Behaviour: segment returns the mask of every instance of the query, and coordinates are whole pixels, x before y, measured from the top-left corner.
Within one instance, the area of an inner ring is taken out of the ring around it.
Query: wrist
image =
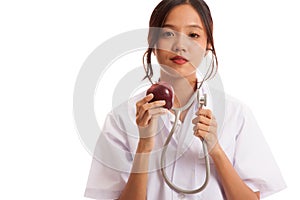
[[[215,146],[211,149],[209,153],[212,158],[214,159],[221,155],[223,152],[223,151],[220,145],[219,144],[218,142],[216,145],[215,143]]]
[[[154,144],[154,142],[152,138],[140,138],[139,141],[137,149],[137,153],[149,153],[153,150]]]

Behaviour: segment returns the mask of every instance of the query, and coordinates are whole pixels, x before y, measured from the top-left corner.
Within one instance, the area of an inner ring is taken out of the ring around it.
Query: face
[[[188,5],[183,5],[177,6],[171,10],[166,19],[160,34],[156,47],[155,54],[159,63],[164,71],[177,75],[184,77],[189,76],[196,73],[196,69],[200,64],[205,54],[207,47],[207,36],[205,32],[204,26],[196,10],[192,6]]]

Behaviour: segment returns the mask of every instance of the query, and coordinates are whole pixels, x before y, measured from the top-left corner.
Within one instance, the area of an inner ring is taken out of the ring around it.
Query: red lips
[[[182,65],[188,62],[189,61],[185,58],[181,56],[176,56],[170,59],[176,64]]]

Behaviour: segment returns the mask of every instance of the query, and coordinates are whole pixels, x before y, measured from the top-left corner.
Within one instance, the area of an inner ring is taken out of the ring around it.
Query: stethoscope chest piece
[[[200,93],[198,89],[197,96],[200,106],[201,109],[203,106],[207,106],[207,94],[200,95]]]

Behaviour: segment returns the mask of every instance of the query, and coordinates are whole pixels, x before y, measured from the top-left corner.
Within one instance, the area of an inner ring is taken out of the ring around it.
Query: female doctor
[[[90,198],[99,199],[139,200],[146,199],[154,200],[185,199],[206,199],[220,200],[225,199],[236,200],[255,200],[265,197],[283,189],[285,184],[280,172],[253,116],[247,107],[231,97],[225,96],[223,123],[218,125],[219,117],[211,106],[201,108],[196,100],[191,106],[180,114],[176,131],[170,142],[170,151],[166,156],[170,161],[166,167],[167,174],[175,184],[183,188],[192,189],[196,188],[203,183],[205,175],[205,164],[203,160],[202,139],[206,142],[211,162],[210,166],[211,170],[209,183],[202,192],[195,194],[184,194],[175,192],[167,185],[162,177],[159,165],[159,156],[164,142],[174,123],[174,112],[163,107],[166,102],[162,100],[151,102],[155,95],[143,93],[134,97],[109,113],[98,141],[88,180],[85,196]],[[209,8],[203,0],[163,0],[155,7],[150,20],[150,27],[160,27],[159,31],[149,31],[148,39],[149,47],[145,54],[146,77],[151,79],[153,73],[151,61],[152,56],[155,56],[161,68],[159,79],[172,85],[175,94],[173,107],[178,108],[186,105],[203,80],[198,77],[196,70],[205,56],[210,53],[215,61],[210,66],[210,72],[205,79],[212,77],[218,65],[213,37],[213,22]],[[128,118],[135,118],[134,123],[128,123]],[[206,92],[204,85],[201,89],[202,93]],[[209,96],[208,102],[214,98]],[[129,117],[125,113],[131,113]]]

